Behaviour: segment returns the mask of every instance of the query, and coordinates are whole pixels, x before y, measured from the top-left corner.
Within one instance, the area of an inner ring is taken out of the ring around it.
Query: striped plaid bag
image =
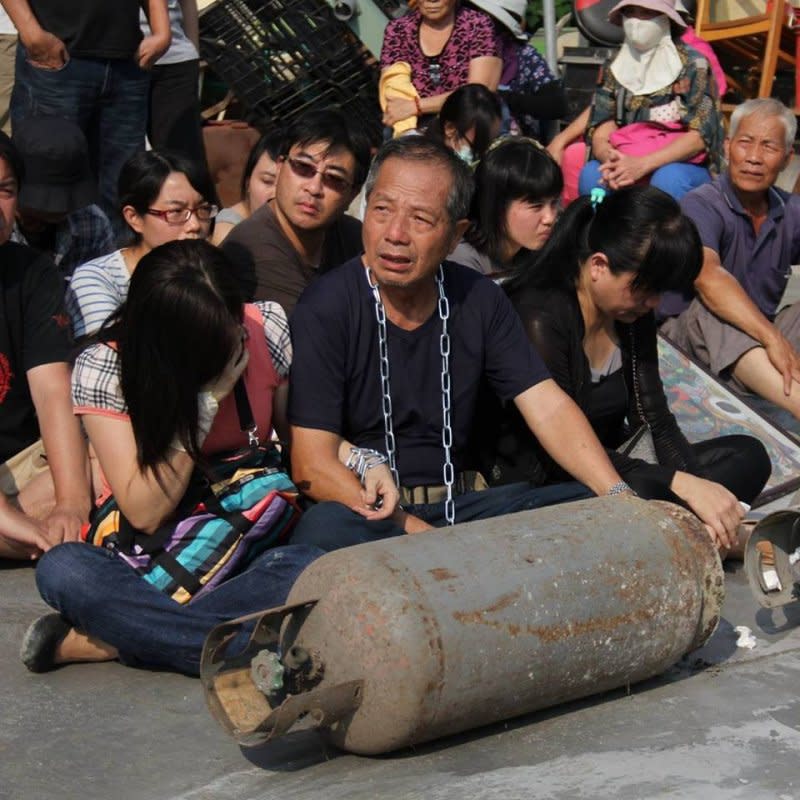
[[[246,566],[263,551],[286,541],[300,514],[296,488],[280,464],[280,455],[275,449],[257,446],[223,457],[218,457],[206,473],[196,472],[174,518],[150,535],[134,529],[121,512],[112,495],[96,511],[85,537],[88,543],[112,549],[144,579],[179,603],[186,603],[206,593]],[[245,415],[250,405],[245,401]]]

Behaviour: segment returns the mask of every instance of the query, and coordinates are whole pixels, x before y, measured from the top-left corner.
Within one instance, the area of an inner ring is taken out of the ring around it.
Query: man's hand
[[[380,464],[367,470],[364,477],[365,484],[361,491],[362,505],[352,507],[352,510],[370,520],[386,519],[392,515],[398,507],[400,495],[388,464]]]
[[[42,69],[57,70],[63,67],[69,59],[68,51],[63,41],[50,32],[40,29],[35,36],[27,41],[23,41],[27,54],[28,61],[34,66]]]
[[[396,98],[388,98],[386,104],[386,109],[383,114],[382,121],[385,126],[391,127],[397,122],[412,117],[417,116],[417,109],[414,100],[394,97]]]
[[[140,68],[144,69],[148,69],[153,66],[158,59],[166,52],[169,47],[171,37],[152,34],[143,38],[138,47],[135,58]]]
[[[626,155],[615,149],[611,149],[607,159],[600,167],[600,171],[606,183],[611,189],[615,190],[632,185],[646,176],[649,172],[645,159],[641,157]]]
[[[81,513],[78,509],[63,505],[57,505],[53,510],[42,522],[50,540],[53,545],[65,542],[80,541],[83,526],[88,520],[85,513]]]
[[[800,356],[787,339],[781,333],[778,329],[773,327],[774,334],[764,344],[764,348],[771,363],[783,377],[784,393],[787,397],[791,395],[791,387],[792,381],[800,382]]]
[[[734,495],[722,485],[683,472],[677,471],[669,488],[679,497],[686,502],[689,507],[705,525],[717,548],[732,548],[737,542],[737,529],[744,515],[744,509]]]

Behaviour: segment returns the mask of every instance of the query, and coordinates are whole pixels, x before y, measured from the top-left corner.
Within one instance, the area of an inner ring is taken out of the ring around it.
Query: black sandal
[[[71,625],[58,614],[54,613],[41,616],[29,626],[24,636],[20,650],[20,657],[25,665],[31,672],[38,673],[49,671],[55,668],[55,654],[58,646],[72,629]]]

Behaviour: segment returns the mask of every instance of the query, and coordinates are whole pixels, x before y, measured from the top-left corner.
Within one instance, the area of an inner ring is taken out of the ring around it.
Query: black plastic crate
[[[360,123],[376,143],[380,143],[382,132],[378,95],[378,66],[376,60],[346,24],[336,19],[329,5],[323,0],[220,0],[202,14],[200,20],[201,54],[215,73],[226,81],[247,113],[249,121],[266,133],[281,128],[307,110],[333,105],[339,107]]]

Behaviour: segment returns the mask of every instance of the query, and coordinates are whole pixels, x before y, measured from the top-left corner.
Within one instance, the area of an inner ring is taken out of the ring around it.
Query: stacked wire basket
[[[249,121],[265,133],[281,129],[307,110],[337,106],[361,124],[375,142],[381,141],[381,126],[378,99],[378,66],[373,56],[346,24],[337,20],[326,0],[220,0],[208,8],[200,18],[201,54],[213,71],[227,83],[247,113]]]

